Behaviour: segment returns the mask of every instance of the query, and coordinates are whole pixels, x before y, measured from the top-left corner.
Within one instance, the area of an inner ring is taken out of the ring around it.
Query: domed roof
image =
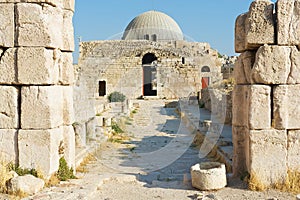
[[[129,24],[125,30],[122,39],[125,40],[143,40],[160,41],[164,41],[183,40],[183,34],[178,24],[169,16],[161,12],[155,11],[148,11],[134,18]]]

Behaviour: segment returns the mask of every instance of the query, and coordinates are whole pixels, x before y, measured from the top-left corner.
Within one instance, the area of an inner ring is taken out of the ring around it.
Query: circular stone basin
[[[226,169],[224,164],[216,162],[202,162],[204,163],[199,163],[191,167],[192,186],[200,190],[216,190],[224,188],[227,184],[226,173]]]
[[[296,200],[300,200],[300,194],[296,196]]]

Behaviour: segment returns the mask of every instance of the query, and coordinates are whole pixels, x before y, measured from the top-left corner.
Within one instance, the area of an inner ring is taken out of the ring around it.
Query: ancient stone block
[[[93,118],[89,120],[86,124],[86,130],[87,138],[90,139],[95,139],[96,135],[95,133],[96,127],[96,122],[95,118]]]
[[[13,47],[14,45],[14,4],[0,4],[0,47]]]
[[[56,62],[61,62],[59,58],[58,59],[53,50],[49,50],[42,47],[35,47],[31,48],[25,47],[26,48],[20,47],[22,48],[18,48],[17,53],[18,78],[18,83],[26,84],[45,85],[54,84],[58,82],[59,68]]]
[[[249,10],[248,17],[246,18],[245,27],[245,33],[246,37],[245,42],[245,46],[246,50],[254,50],[261,46],[265,44],[275,44],[275,23],[273,11],[274,9],[274,4],[269,0],[256,0],[252,2],[252,3]]]
[[[277,3],[277,9],[276,7],[277,15],[277,23],[278,45],[286,45],[290,46],[295,45],[300,45],[300,34],[299,30],[300,22],[300,1],[298,0],[278,0]]]
[[[64,126],[63,129],[63,137],[64,157],[68,164],[68,166],[73,168],[74,171],[76,167],[75,164],[75,133],[73,127],[74,126]]]
[[[58,86],[29,86],[27,87],[22,87],[21,94],[21,128],[24,129],[49,129],[58,127],[63,124],[63,92],[62,87]]]
[[[38,170],[42,172],[45,178],[53,173],[58,170],[59,164],[59,153],[61,149],[63,142],[63,128],[55,128],[57,129],[41,130],[19,130],[18,140],[19,148],[19,161],[20,167],[25,168],[33,168]]]
[[[290,84],[296,84],[300,83],[300,51],[294,46],[292,47],[291,48],[291,67],[290,72],[287,83]]]
[[[59,66],[60,67],[59,74],[59,82],[63,85],[73,85],[74,83],[74,71],[73,60],[72,53],[63,52],[61,55],[62,60]]]
[[[64,3],[64,9],[73,11],[74,13],[75,7],[75,0],[65,0],[63,1]]]
[[[234,176],[239,177],[244,174],[248,171],[249,161],[250,157],[249,156],[249,129],[245,127],[241,127],[233,126],[232,129],[232,140],[234,149],[233,156],[233,172]]]
[[[12,86],[0,86],[0,129],[14,129],[19,128],[19,115],[18,111],[19,107],[18,104],[19,96],[19,92],[17,88]]]
[[[253,67],[255,60],[255,52],[253,51],[247,51],[243,53],[239,56],[239,57],[235,64],[234,73],[235,80],[237,84],[250,84],[251,82],[251,71]]]
[[[259,48],[256,55],[256,59],[253,68],[252,73],[253,83],[270,84],[283,84],[287,83],[288,78],[290,71],[291,65],[290,54],[291,56],[291,51],[290,47],[282,46],[270,46],[266,45]]]
[[[71,125],[73,124],[75,119],[74,120],[74,115],[73,98],[73,87],[71,86],[64,86],[63,89],[63,119],[64,125]]]
[[[257,179],[256,181],[266,186],[272,186],[273,184],[284,183],[286,179],[287,173],[287,164],[286,166],[287,158],[287,134],[285,130],[271,130],[254,131],[250,131],[250,158],[249,173]]]
[[[246,37],[245,32],[245,23],[248,16],[248,13],[244,13],[244,14],[239,15],[236,20],[235,25],[235,51],[236,53],[240,53],[244,52],[246,48],[245,47],[246,42],[245,41]]]
[[[277,129],[300,129],[300,123],[299,125],[300,117],[300,85],[280,85],[274,87],[274,93],[273,102],[274,106],[273,110],[274,120],[274,127]]]
[[[294,171],[299,171],[300,169],[300,130],[291,130],[289,131],[288,132],[288,143],[287,152],[288,154],[287,159],[288,169]]]
[[[17,82],[16,77],[16,70],[15,61],[16,49],[14,48],[11,48],[7,49],[0,49],[1,56],[0,61],[0,84],[12,84]]]
[[[75,133],[75,139],[76,147],[85,147],[86,145],[86,137],[87,139],[86,132],[86,125],[85,123],[81,123],[75,122],[73,125]]]
[[[16,163],[17,159],[18,150],[17,137],[17,130],[11,129],[0,129],[0,156],[2,160],[9,162]]]
[[[68,10],[64,10],[66,11],[63,11],[63,43],[62,50],[65,51],[74,51],[74,30],[72,22],[73,14],[73,12]]]
[[[248,127],[249,115],[249,102],[248,98],[249,92],[249,86],[236,85],[233,92],[232,102],[233,100],[232,107],[232,114],[233,112],[232,120],[232,124],[235,126],[244,127]]]
[[[16,194],[22,192],[28,195],[33,195],[43,189],[43,188],[45,184],[44,180],[37,178],[32,175],[26,174],[28,175],[14,177],[10,180],[8,185],[9,185],[8,189],[10,193]]]
[[[36,46],[39,47],[41,46],[51,48],[62,48],[63,44],[62,40],[63,20],[63,13],[60,8],[47,5],[46,4],[42,6],[37,4],[19,3],[17,6],[16,12],[17,17],[16,20],[16,24],[17,44],[19,46],[28,46],[32,47]]]

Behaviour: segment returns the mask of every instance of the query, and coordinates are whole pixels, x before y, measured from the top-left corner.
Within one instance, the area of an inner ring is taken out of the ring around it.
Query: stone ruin
[[[74,0],[0,0],[0,7],[0,129],[0,145],[1,159],[18,165],[23,168],[33,168],[39,170],[46,178],[58,170],[60,156],[64,156],[70,167],[74,168],[75,158],[75,137],[72,125],[74,121],[73,100],[73,87],[74,77],[72,55],[74,48],[74,37],[72,21],[74,10]]]
[[[233,167],[234,175],[239,176],[243,176],[248,173],[250,174],[250,186],[255,189],[263,189],[280,185],[284,185],[293,178],[291,175],[300,176],[300,105],[300,54],[299,50],[300,44],[300,0],[278,0],[276,4],[268,0],[257,0],[252,3],[248,12],[239,16],[236,21],[235,34],[235,48],[236,52],[241,53],[235,66],[235,77],[237,84],[233,93],[233,134],[234,154]]]

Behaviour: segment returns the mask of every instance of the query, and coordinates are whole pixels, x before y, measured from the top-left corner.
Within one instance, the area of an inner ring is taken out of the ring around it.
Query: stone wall
[[[72,19],[74,11],[74,0],[52,0],[48,1],[38,0],[0,0],[0,7],[0,129],[0,150],[1,158],[19,165],[23,168],[34,168],[42,172],[43,176],[48,177],[58,169],[59,159],[63,155],[70,166],[74,167],[75,152],[74,141],[74,132],[71,126],[74,120],[73,99],[72,99],[74,76],[72,61],[72,53],[74,46]]]
[[[300,101],[300,75],[299,71],[300,61],[300,54],[299,50],[300,40],[299,30],[300,22],[300,1],[296,0],[278,0],[276,5],[270,1],[266,0],[257,0],[252,3],[248,12],[239,16],[236,21],[235,36],[235,44],[236,52],[241,53],[234,70],[237,84],[234,90],[233,97],[233,134],[234,152],[233,169],[235,175],[241,175],[248,171],[250,175],[250,184],[258,189],[262,189],[276,185],[284,185],[289,179],[288,172],[300,173],[300,158],[299,154],[300,150],[300,109],[299,105]]]

